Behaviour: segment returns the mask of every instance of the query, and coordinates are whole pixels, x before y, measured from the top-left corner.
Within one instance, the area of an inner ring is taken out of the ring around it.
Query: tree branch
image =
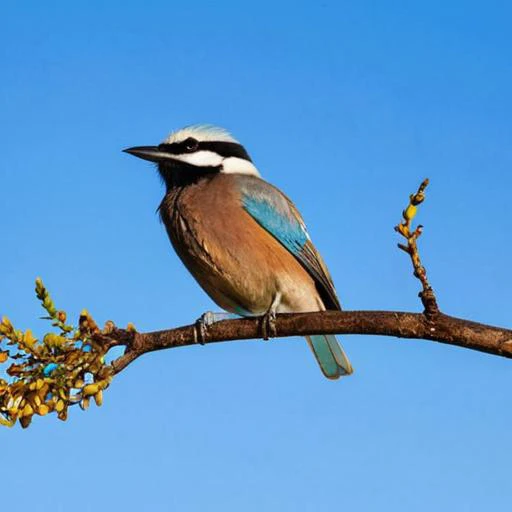
[[[430,340],[510,358],[512,358],[512,330],[482,324],[438,313],[434,319],[430,319],[423,313],[415,313],[384,311],[326,311],[321,312],[290,314],[278,314],[276,320],[277,337],[300,336],[311,334],[345,334],[390,336],[399,338],[420,339]],[[189,325],[167,330],[143,333],[129,333],[123,330],[114,331],[110,336],[123,338],[123,342],[118,344],[127,344],[127,352],[113,363],[115,373],[119,373],[140,356],[148,352],[197,344],[196,325]],[[260,317],[247,319],[225,320],[217,322],[208,328],[204,343],[254,339],[261,338],[262,334]]]

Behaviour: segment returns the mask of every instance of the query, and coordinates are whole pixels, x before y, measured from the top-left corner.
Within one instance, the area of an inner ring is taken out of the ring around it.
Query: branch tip
[[[429,183],[429,179],[427,177],[420,185],[417,191],[409,196],[409,203],[402,213],[403,220],[395,227],[395,231],[399,233],[406,241],[406,244],[398,243],[398,247],[410,256],[413,267],[413,275],[421,282],[422,290],[419,294],[421,300],[424,307],[424,314],[429,318],[439,313],[439,309],[434,292],[427,278],[426,268],[422,265],[417,245],[417,241],[422,234],[424,227],[420,223],[414,230],[412,227],[412,222],[417,213],[417,206],[421,204],[425,199],[425,190]]]

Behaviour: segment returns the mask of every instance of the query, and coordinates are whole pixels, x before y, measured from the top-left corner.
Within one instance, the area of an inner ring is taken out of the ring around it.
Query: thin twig
[[[429,179],[425,179],[421,184],[415,194],[411,194],[409,200],[409,204],[402,213],[403,221],[395,227],[395,230],[405,238],[407,244],[397,243],[398,247],[410,256],[413,267],[413,275],[421,281],[422,289],[419,295],[424,307],[424,313],[429,319],[432,318],[440,312],[433,289],[428,280],[426,270],[421,261],[417,244],[418,239],[421,235],[423,231],[423,225],[418,225],[414,230],[412,227],[412,222],[417,212],[417,206],[423,202],[425,198],[425,190],[429,183]]]

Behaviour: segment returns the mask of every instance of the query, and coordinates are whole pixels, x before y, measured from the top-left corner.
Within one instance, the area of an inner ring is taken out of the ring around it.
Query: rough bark
[[[282,337],[322,333],[389,336],[398,338],[421,339],[435,341],[505,357],[512,358],[512,330],[491,326],[438,313],[434,314],[385,311],[327,311],[321,312],[277,315],[276,324],[276,337]],[[113,364],[117,374],[142,354],[153,351],[199,344],[197,325],[188,325],[167,330],[143,333],[131,332],[125,330],[117,329],[107,336],[99,335],[108,345],[127,345],[127,352]],[[203,343],[255,339],[262,337],[262,318],[249,319],[224,320],[215,323],[207,329]]]

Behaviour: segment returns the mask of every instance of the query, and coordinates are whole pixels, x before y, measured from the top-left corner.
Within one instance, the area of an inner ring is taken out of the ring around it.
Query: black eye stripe
[[[195,150],[196,151],[205,150],[214,152],[224,157],[235,157],[253,162],[243,146],[235,142],[213,141],[199,141]],[[187,140],[180,142],[168,144],[169,143],[163,143],[158,146],[160,151],[177,155],[191,152],[190,147],[191,142],[188,138]]]
[[[232,142],[210,141],[199,142],[199,148],[212,151],[217,153],[224,157],[234,157],[243,159],[252,162],[251,158],[243,146],[237,143]]]
[[[172,154],[181,154],[189,152],[187,149],[188,140],[187,140],[176,143],[170,143],[172,144],[164,143],[161,144],[157,147],[160,151]]]

